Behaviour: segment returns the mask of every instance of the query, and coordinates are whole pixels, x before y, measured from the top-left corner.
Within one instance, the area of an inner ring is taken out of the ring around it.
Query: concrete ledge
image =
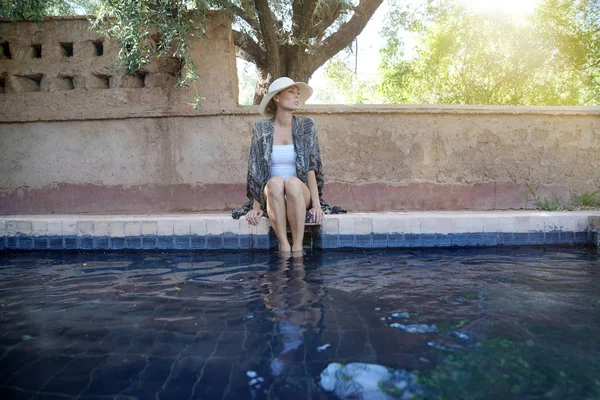
[[[146,89],[114,89],[93,94],[102,104],[112,104],[116,106],[106,110],[88,110],[78,113],[58,113],[43,117],[21,110],[6,116],[5,122],[26,122],[86,120],[111,120],[145,118],[185,117],[236,116],[247,116],[260,117],[257,106],[249,106],[228,104],[226,108],[216,108],[206,105],[196,110],[186,103],[177,103],[175,108],[164,103],[165,94],[158,88],[154,90]],[[317,105],[308,104],[297,115],[322,115],[367,114],[399,114],[480,115],[518,115],[593,116],[600,115],[600,106],[504,106],[450,105],[432,105],[420,104],[398,105]],[[5,93],[0,100],[0,104],[8,105],[28,100],[49,107],[56,103],[56,93],[38,92],[25,97],[22,93]],[[70,93],[63,93],[61,100],[76,108],[81,101],[83,95],[89,95],[86,91],[74,90]],[[143,109],[127,107],[131,99],[143,104],[162,104],[151,109]],[[174,93],[180,95],[186,93],[182,90]],[[31,108],[33,103],[25,103]]]
[[[321,249],[344,248],[462,247],[471,246],[597,244],[600,212],[549,212],[523,211],[519,212],[418,212],[362,213],[327,215],[321,227],[317,227],[311,242],[312,247]],[[162,214],[155,215],[49,215],[0,217],[0,250],[61,250],[65,249],[90,250],[153,249],[231,250],[268,249],[277,246],[267,218],[263,218],[258,226],[249,225],[245,219],[235,220],[228,214]]]

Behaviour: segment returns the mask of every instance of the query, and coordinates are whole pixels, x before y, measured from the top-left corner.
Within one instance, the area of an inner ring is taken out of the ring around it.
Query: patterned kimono
[[[262,209],[266,211],[266,202],[263,195],[265,187],[270,178],[271,168],[271,158],[273,146],[274,126],[274,119],[257,120],[253,125],[253,131],[248,165],[247,186],[247,196],[249,201],[241,207],[232,210],[232,217],[237,219],[251,210],[255,199],[260,203]],[[322,198],[324,183],[320,151],[314,122],[310,117],[292,116],[292,137],[294,146],[297,177],[308,186],[308,171],[315,171],[319,196],[321,207],[325,213],[346,213],[342,207],[330,207]]]

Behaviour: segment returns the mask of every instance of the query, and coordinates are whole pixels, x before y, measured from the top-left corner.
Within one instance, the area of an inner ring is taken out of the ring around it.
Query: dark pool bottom
[[[594,249],[515,247],[511,248],[438,250],[329,252],[309,254],[300,259],[281,260],[265,253],[20,253],[0,255],[0,399],[269,399],[388,398],[491,399],[599,399],[600,391],[600,258]],[[352,374],[349,363],[356,369],[372,375]],[[378,377],[373,371],[388,373],[388,378]]]

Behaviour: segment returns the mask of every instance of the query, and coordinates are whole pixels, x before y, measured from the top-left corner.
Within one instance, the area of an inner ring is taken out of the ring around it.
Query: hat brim
[[[275,95],[288,88],[294,86],[298,86],[300,90],[300,103],[301,107],[313,94],[313,89],[308,84],[301,82],[295,82],[286,86],[275,91],[266,93],[263,98],[259,106],[259,112],[263,117],[270,118],[274,116],[274,114],[267,112],[266,108],[270,101]]]

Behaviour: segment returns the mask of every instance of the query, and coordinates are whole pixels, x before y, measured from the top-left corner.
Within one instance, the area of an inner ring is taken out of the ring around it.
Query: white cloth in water
[[[273,149],[271,159],[271,173],[270,177],[278,176],[283,178],[285,180],[290,177],[297,177],[296,170],[295,152],[293,143],[288,145],[273,145]]]

